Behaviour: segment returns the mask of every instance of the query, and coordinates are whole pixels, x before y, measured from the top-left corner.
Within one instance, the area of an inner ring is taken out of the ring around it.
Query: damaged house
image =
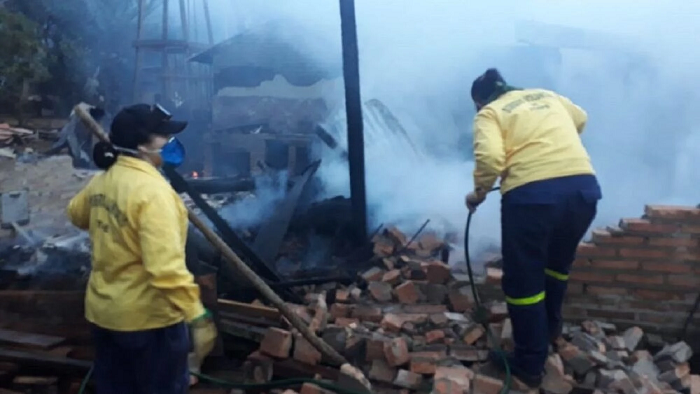
[[[204,137],[204,161],[201,171],[208,176],[220,176],[226,174],[248,174],[261,163],[276,169],[288,169],[297,174],[309,164],[310,144],[316,125],[324,120],[342,97],[342,69],[339,56],[338,62],[331,64],[321,64],[310,56],[304,47],[291,45],[290,32],[296,31],[285,24],[270,23],[235,36],[193,57],[190,61],[211,65],[215,95],[212,99],[211,127]],[[314,43],[315,48],[322,45]]]

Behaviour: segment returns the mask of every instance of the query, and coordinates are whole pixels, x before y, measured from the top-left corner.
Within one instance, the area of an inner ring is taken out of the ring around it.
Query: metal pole
[[[354,0],[339,0],[341,21],[342,43],[347,126],[348,152],[350,179],[351,200],[355,229],[360,240],[364,242],[367,238],[367,211],[365,177],[364,143],[363,128],[362,103],[360,92],[359,62]]]
[[[169,86],[169,67],[168,50],[169,20],[169,0],[163,0],[162,30],[162,39],[163,43],[162,54],[162,101],[165,102],[170,98]]]
[[[133,87],[133,101],[136,102],[140,101],[140,74],[142,66],[142,52],[139,44],[142,38],[143,23],[144,15],[144,0],[139,0],[138,5],[138,18],[137,27],[136,50],[135,68],[134,72]]]

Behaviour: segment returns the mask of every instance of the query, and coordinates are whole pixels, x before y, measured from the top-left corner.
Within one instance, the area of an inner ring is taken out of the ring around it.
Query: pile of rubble
[[[404,235],[392,228],[375,240],[378,265],[361,274],[356,284],[346,287],[321,287],[317,293],[306,294],[308,305],[290,305],[318,335],[352,364],[359,367],[371,381],[375,392],[397,392],[468,393],[497,394],[504,388],[505,378],[488,361],[490,351],[496,349],[513,350],[512,328],[504,302],[487,301],[487,323],[483,326],[471,316],[475,306],[469,279],[451,272],[445,262],[435,259],[443,245],[429,234],[407,248]],[[620,392],[625,394],[644,393],[700,392],[700,376],[690,374],[688,362],[693,352],[684,341],[666,346],[657,335],[646,335],[636,326],[619,334],[613,325],[588,320],[580,326],[568,327],[547,361],[547,373],[541,389],[553,394]],[[248,357],[248,378],[256,382],[267,381],[277,374],[275,365],[298,363],[315,372],[318,378],[336,379],[322,365],[329,361],[295,330],[283,323],[258,331],[259,349]],[[485,282],[495,284],[500,281],[501,270],[489,267]],[[528,389],[514,378],[511,387],[520,392]],[[320,388],[307,385],[301,393],[325,392]]]

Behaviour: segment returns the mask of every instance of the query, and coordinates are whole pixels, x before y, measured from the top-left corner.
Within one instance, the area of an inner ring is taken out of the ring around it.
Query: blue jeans
[[[517,188],[503,195],[501,210],[503,269],[502,287],[505,294],[513,329],[513,338],[515,346],[514,359],[515,367],[530,375],[539,375],[543,373],[550,339],[560,331],[562,322],[561,310],[567,286],[568,277],[579,243],[595,218],[600,191],[593,176],[562,178]],[[596,187],[578,187],[582,185],[593,185]]]
[[[131,332],[121,332],[104,329],[94,325],[92,330],[96,353],[93,375],[98,394],[187,394],[189,383],[187,357],[190,347],[190,342],[188,328],[183,322],[175,325],[157,329]]]

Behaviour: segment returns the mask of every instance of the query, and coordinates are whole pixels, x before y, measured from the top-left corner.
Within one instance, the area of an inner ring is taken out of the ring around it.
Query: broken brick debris
[[[398,256],[386,255],[377,260],[377,265],[360,273],[358,283],[337,289],[334,303],[328,305],[327,326],[321,333],[323,339],[362,371],[378,392],[394,392],[473,393],[498,394],[504,386],[504,376],[489,371],[488,353],[495,346],[490,337],[507,350],[513,347],[512,328],[505,303],[488,300],[490,336],[485,328],[470,317],[475,305],[470,283],[433,257],[422,257],[412,251],[421,247],[419,243]],[[548,393],[562,394],[599,391],[603,393],[614,391],[631,394],[642,387],[646,392],[669,393],[686,390],[700,383],[700,376],[692,375],[687,364],[693,351],[683,342],[667,345],[653,355],[647,351],[647,344],[659,339],[636,326],[620,331],[612,324],[590,320],[578,326],[567,325],[564,336],[558,340],[557,351],[550,354],[546,366],[547,373],[541,387]],[[325,362],[320,354],[310,351],[308,343],[299,334],[284,336],[293,340],[291,358],[302,363],[319,365]],[[391,240],[404,239],[392,229],[392,236],[381,239],[387,250],[397,250],[401,246]],[[485,280],[494,282],[500,281],[502,274],[498,268],[488,267]],[[306,312],[315,317],[319,312],[315,304],[306,305]],[[516,390],[525,386],[514,379],[512,385]],[[318,293],[308,296],[309,301],[318,300]],[[276,333],[285,328],[268,328]]]
[[[377,265],[360,273],[357,283],[333,288],[319,287],[306,295],[304,305],[288,304],[326,343],[344,356],[354,367],[347,364],[345,371],[325,366],[329,361],[292,327],[278,311],[258,301],[249,304],[225,300],[216,303],[222,333],[251,339],[259,343],[259,349],[249,355],[245,364],[247,379],[256,382],[266,382],[275,377],[315,376],[328,380],[343,380],[366,388],[370,386],[377,392],[473,393],[498,394],[504,386],[504,377],[489,369],[488,356],[494,340],[506,349],[513,348],[512,327],[504,302],[486,301],[490,321],[487,328],[472,319],[471,313],[475,305],[470,282],[426,251],[416,253],[426,244],[435,252],[439,249],[427,239],[425,243],[417,242],[398,255],[389,254],[377,260]],[[620,392],[624,394],[689,392],[700,393],[700,375],[691,374],[689,362],[693,352],[686,342],[664,344],[660,338],[637,327],[619,330],[611,323],[588,320],[577,326],[566,325],[563,336],[548,357],[542,390],[555,394]],[[68,360],[75,352],[59,337],[37,336],[0,330],[0,342],[31,349],[34,354],[46,354]],[[58,375],[19,375],[27,360],[0,362],[0,387],[25,390],[31,385],[50,384]],[[402,250],[397,241],[403,239],[393,228],[392,235],[382,238],[387,250]],[[487,267],[486,282],[496,283],[503,275],[497,267]],[[296,388],[302,393],[326,393],[324,389],[312,383]],[[520,391],[521,384],[514,380],[511,386]]]

